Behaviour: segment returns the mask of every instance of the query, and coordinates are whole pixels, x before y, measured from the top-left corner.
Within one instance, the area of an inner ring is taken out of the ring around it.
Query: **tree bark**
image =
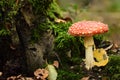
[[[38,68],[40,68],[45,64],[45,60],[46,56],[47,55],[53,51],[54,43],[53,45],[54,37],[52,34],[52,31],[47,29],[43,31],[42,30],[38,31],[38,34],[40,34],[40,38],[38,41],[34,42],[32,42],[32,38],[34,35],[32,31],[36,29],[37,30],[39,25],[41,25],[44,21],[45,23],[48,17],[50,16],[46,15],[47,9],[48,8],[50,7],[47,5],[53,2],[53,0],[38,0],[34,1],[34,0],[32,1],[36,3],[39,2],[39,6],[34,5],[34,6],[29,2],[33,0],[22,0],[24,2],[21,2],[21,0],[17,0],[17,1],[20,1],[15,4],[17,5],[21,4],[21,6],[18,10],[17,13],[14,18],[10,19],[12,21],[9,21],[10,27],[10,28],[7,26],[11,32],[11,34],[7,36],[6,44],[4,43],[1,46],[0,44],[0,48],[2,48],[4,46],[5,50],[4,51],[1,49],[0,50],[2,53],[0,57],[4,56],[3,57],[5,58],[0,59],[0,63],[2,63],[2,61],[4,61],[2,65],[4,65],[3,68],[3,73],[4,71],[8,72],[6,74],[12,74],[8,71],[14,67],[13,65],[18,65],[23,67],[21,67],[16,66],[15,71],[16,69],[16,71],[22,68],[21,70],[28,73],[29,74],[33,74],[33,71]],[[38,12],[37,9],[40,5],[43,11],[40,10]],[[3,18],[5,18],[6,14],[10,13],[8,12],[4,12],[5,14]],[[0,43],[5,42],[3,41],[5,40],[0,40]],[[7,44],[7,49],[4,45],[5,45]],[[3,21],[3,23],[5,22],[6,24],[6,21]],[[7,66],[7,70],[6,68],[5,66]],[[47,25],[43,26],[46,27]],[[6,36],[3,37],[6,38]],[[12,72],[13,74],[15,73],[13,72]],[[13,53],[15,54],[10,54]],[[2,39],[1,37],[0,39]],[[25,71],[26,70],[28,71]]]
[[[34,71],[36,71],[34,70],[43,66],[43,64],[45,64],[44,56],[52,52],[52,51],[54,44],[53,45],[54,38],[51,32],[51,30],[41,31],[40,30],[40,35],[41,33],[43,34],[39,36],[42,37],[37,41],[33,43],[31,41],[33,35],[32,32],[33,29],[37,29],[36,25],[37,26],[38,26],[37,23],[37,21],[35,15],[33,14],[33,10],[31,5],[27,5],[29,4],[29,2],[26,6],[20,9],[20,13],[16,19],[16,30],[18,34],[20,43],[24,53],[23,52],[23,56],[25,56],[27,65],[28,73],[30,73]],[[41,16],[42,18],[41,22],[42,20],[44,23],[43,19],[44,19],[48,16]]]

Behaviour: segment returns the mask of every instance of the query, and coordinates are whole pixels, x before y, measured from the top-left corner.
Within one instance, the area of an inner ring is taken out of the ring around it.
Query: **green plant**
[[[35,24],[36,28],[32,30],[32,42],[34,42],[38,41],[41,37],[42,34],[49,29],[51,29],[51,27],[53,27],[55,23],[54,22],[55,19],[61,16],[60,13],[61,11],[59,6],[57,5],[56,0],[37,0],[39,1],[32,0],[28,0],[29,2],[32,6],[34,15],[36,15],[37,19],[35,20],[36,24],[36,26]]]
[[[41,34],[42,36],[44,32],[49,29],[49,24],[46,20],[46,22],[44,22],[40,24],[38,24],[36,28],[31,31],[32,33],[31,41],[32,40],[31,42],[35,42],[41,39]]]
[[[70,22],[67,22],[65,23],[51,24],[50,29],[52,29],[55,36],[55,47],[56,45],[55,50],[59,51],[63,50],[61,51],[64,52],[71,50],[77,52],[75,53],[80,53],[79,49],[80,45],[79,44],[83,45],[82,44],[78,42],[82,42],[82,38],[75,37],[71,36],[67,33],[68,29],[71,24]]]
[[[105,66],[104,73],[108,73],[105,75],[108,75],[110,78],[110,80],[119,80],[120,78],[120,62],[119,62],[120,60],[120,56],[118,55],[112,55],[111,57],[110,55],[110,60],[108,64],[108,65]]]
[[[10,0],[4,1],[6,0],[1,0],[0,3],[0,12],[1,10],[0,17],[0,36],[7,35],[9,35],[11,31],[9,30],[10,26],[11,28],[14,27],[14,23],[15,21],[14,17],[15,17],[21,5],[21,3],[17,4],[16,3],[14,0]],[[5,24],[9,23],[9,26]]]
[[[9,35],[10,33],[10,31],[8,31],[5,29],[1,29],[0,32],[0,36]]]
[[[65,69],[67,70],[61,69],[59,69],[58,72],[58,76],[57,80],[78,80],[83,77],[84,74],[80,73],[82,72],[80,69],[76,72],[72,71]]]
[[[49,9],[48,7],[47,15],[52,19],[56,19],[56,16],[57,18],[61,16],[61,10],[57,3],[56,4],[56,0],[53,0],[52,5],[51,3]]]
[[[52,0],[28,0],[33,7],[34,13],[35,14],[44,15],[42,14],[46,15],[46,11],[47,11],[49,7],[52,2]],[[44,5],[44,6],[43,7],[43,5]],[[44,12],[43,13],[43,11],[44,11]]]
[[[56,0],[37,0],[39,1],[31,0],[27,0],[32,4],[35,16],[36,14],[40,14],[37,16],[41,16],[41,15],[45,17],[46,15],[46,19],[48,17],[53,19],[57,17],[56,16],[58,17],[59,16],[61,11],[59,6],[57,5]],[[41,4],[41,5],[40,6],[40,4]]]
[[[94,40],[96,47],[100,46],[100,44],[104,39],[104,37],[101,33],[100,35],[96,35],[94,36]]]

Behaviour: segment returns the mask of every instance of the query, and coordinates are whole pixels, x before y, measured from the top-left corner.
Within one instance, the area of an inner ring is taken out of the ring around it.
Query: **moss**
[[[81,62],[82,64],[82,60],[83,56],[81,55],[82,53],[83,51],[84,53],[83,41],[81,37],[75,37],[68,34],[68,29],[71,25],[73,23],[69,22],[65,22],[67,23],[61,23],[51,24],[50,28],[53,30],[53,33],[55,37],[55,45],[54,49],[57,53],[58,54],[61,61],[60,64],[61,64],[61,68],[58,69],[58,79],[56,80],[78,80],[83,77],[84,73],[82,71],[82,67],[80,67]],[[70,53],[72,57],[68,57],[68,55],[66,54]],[[74,69],[70,69],[71,66],[74,66]]]
[[[0,36],[7,35],[9,35],[11,31],[10,32],[10,27],[11,29],[14,25],[15,27],[15,19],[14,19],[16,15],[17,14],[19,9],[21,6],[21,2],[17,5],[15,1],[14,0],[10,0],[4,1],[6,0],[1,0],[0,3],[0,13],[1,11],[0,16]]]
[[[59,73],[57,80],[78,80],[83,77],[83,74],[81,74],[81,70],[78,70],[78,72],[74,72],[66,69],[67,70],[60,70],[62,69],[58,70],[58,75]]]
[[[96,47],[100,46],[101,42],[104,40],[104,37],[101,33],[100,35],[96,35],[94,36],[94,40]]]
[[[56,45],[55,50],[59,52],[62,51],[62,53],[70,50],[75,51],[75,53],[80,53],[79,48],[83,49],[81,48],[84,47],[80,45],[82,45],[82,38],[78,37],[75,37],[68,34],[68,30],[69,26],[73,23],[69,22],[65,22],[67,23],[59,23],[51,25],[51,29],[52,29],[55,36],[55,47]]]
[[[36,42],[41,39],[41,37],[45,31],[47,31],[49,28],[49,23],[45,22],[44,22],[40,24],[38,24],[36,28],[31,30],[32,35],[31,40],[31,42],[35,43]]]
[[[110,55],[110,60],[108,64],[106,65],[104,69],[104,73],[106,73],[106,74],[110,79],[111,80],[119,80],[120,78],[120,61],[119,63],[120,59],[120,56],[118,55],[112,55],[111,57]]]
[[[82,61],[83,60],[77,57],[74,57],[68,60],[67,58],[65,58],[67,59],[62,62],[62,66],[57,70],[58,72],[58,79],[56,80],[78,80],[82,78],[85,74],[84,75],[83,69],[80,65],[80,64]],[[63,59],[63,58],[62,57],[62,59]]]
[[[39,1],[32,0],[28,0],[31,4],[33,6],[34,14],[42,17],[43,16],[47,18],[47,17],[51,18],[55,18],[59,16],[61,11],[60,8],[56,2],[56,0],[37,0]]]
[[[45,32],[49,29],[51,29],[51,23],[53,27],[54,25],[54,20],[59,17],[60,17],[60,13],[61,11],[59,6],[57,5],[56,0],[37,0],[39,1],[32,0],[28,0],[30,4],[31,4],[33,8],[33,11],[34,15],[38,18],[34,21],[35,23],[36,28],[32,30],[32,42],[35,42],[39,40],[44,32]]]
[[[52,0],[54,1],[50,4],[49,10],[48,8],[47,14],[51,19],[55,19],[59,17],[61,17],[61,10],[57,3],[56,4],[56,0]]]

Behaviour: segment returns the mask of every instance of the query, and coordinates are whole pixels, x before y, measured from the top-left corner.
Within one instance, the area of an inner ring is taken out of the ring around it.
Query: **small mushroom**
[[[85,66],[88,70],[92,68],[94,65],[95,60],[94,62],[93,52],[93,48],[94,44],[93,35],[100,34],[104,33],[108,31],[108,25],[100,22],[94,21],[82,21],[74,23],[71,27],[69,27],[68,33],[73,36],[83,36],[84,38],[85,53],[85,58],[86,56],[85,62]]]

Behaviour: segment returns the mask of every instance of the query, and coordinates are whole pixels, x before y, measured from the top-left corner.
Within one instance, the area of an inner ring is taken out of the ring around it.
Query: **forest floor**
[[[76,9],[76,10],[72,8],[67,11],[63,12],[64,17],[67,17],[68,16],[72,18],[73,22],[75,22],[81,20],[95,20],[104,22],[109,25],[109,32],[105,34],[104,33],[105,39],[105,40],[110,42],[111,44],[109,45],[114,44],[114,46],[112,48],[111,47],[109,51],[111,51],[115,53],[114,55],[120,55],[120,21],[119,23],[120,19],[120,12],[99,12],[87,10],[79,11],[79,9]],[[101,74],[103,74],[102,70],[102,66],[101,68],[96,67],[91,71],[86,71],[86,69],[84,69],[84,72],[88,75],[90,76],[85,76],[81,79],[79,80],[108,80],[110,80],[105,77],[102,77],[102,79],[101,78]],[[8,77],[7,80],[35,80],[39,80],[41,79],[37,79],[34,77],[27,77],[22,75],[24,74],[20,74],[20,75]],[[6,79],[3,78],[2,73],[1,71],[0,74],[0,80],[6,80]],[[81,63],[81,66],[84,66],[84,63]],[[103,45],[105,44],[107,43],[103,43]],[[74,68],[74,66],[71,67]],[[96,73],[93,72],[98,72]]]

